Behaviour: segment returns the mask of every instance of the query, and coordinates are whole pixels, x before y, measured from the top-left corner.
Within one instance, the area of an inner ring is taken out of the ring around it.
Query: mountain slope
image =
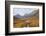
[[[26,14],[23,16],[22,16],[18,14],[14,16],[17,18],[26,18],[34,16],[39,16],[39,10],[38,9],[33,11],[31,12],[33,13]]]

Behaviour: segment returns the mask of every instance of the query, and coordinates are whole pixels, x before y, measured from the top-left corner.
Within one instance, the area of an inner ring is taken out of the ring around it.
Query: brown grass
[[[15,28],[19,28],[26,27],[38,27],[39,25],[39,18],[38,18],[34,16],[33,17],[26,19],[16,19],[13,24]],[[27,20],[30,22],[28,23],[24,22]]]

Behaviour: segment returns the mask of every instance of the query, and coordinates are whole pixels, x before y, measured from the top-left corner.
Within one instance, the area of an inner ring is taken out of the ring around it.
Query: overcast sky
[[[24,14],[29,14],[30,13],[35,9],[31,8],[14,8],[13,10],[13,14],[14,16],[18,14],[22,16],[24,16]]]

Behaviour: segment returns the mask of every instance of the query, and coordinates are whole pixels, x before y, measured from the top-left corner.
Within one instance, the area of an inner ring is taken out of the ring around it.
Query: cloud
[[[34,9],[35,8],[14,8],[13,10],[13,14],[14,16],[18,14],[22,16],[25,16],[23,15],[27,14],[31,13]]]

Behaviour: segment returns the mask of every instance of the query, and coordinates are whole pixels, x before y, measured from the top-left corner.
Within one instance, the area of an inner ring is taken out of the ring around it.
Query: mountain
[[[14,16],[17,18],[26,18],[34,16],[39,16],[39,10],[38,9],[33,11],[31,12],[33,13],[26,14],[23,16],[22,16],[18,14]]]
[[[17,18],[22,18],[22,16],[18,14],[14,16]]]

